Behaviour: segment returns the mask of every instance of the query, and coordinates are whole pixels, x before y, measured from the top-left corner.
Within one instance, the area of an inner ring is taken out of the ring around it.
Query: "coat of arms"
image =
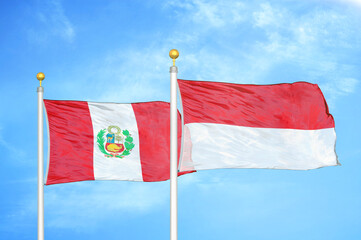
[[[112,125],[106,129],[102,129],[98,132],[97,137],[97,144],[101,152],[107,157],[112,157],[122,158],[126,156],[130,155],[131,151],[134,147],[133,138],[128,130],[121,130],[118,126]]]

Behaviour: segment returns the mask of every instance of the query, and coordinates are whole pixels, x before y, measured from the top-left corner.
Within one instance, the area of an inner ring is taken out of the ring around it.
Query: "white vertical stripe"
[[[259,128],[235,126],[222,124],[200,123],[185,124],[190,130],[192,149],[192,162],[182,164],[182,171],[188,170],[191,166],[186,165],[192,164],[195,170],[225,168],[261,168],[302,170],[313,169],[328,166],[338,165],[337,157],[335,151],[336,134],[333,128],[314,130],[281,129],[271,128]]]
[[[95,180],[120,180],[139,181],[143,181],[140,158],[139,147],[139,137],[137,124],[134,112],[131,104],[101,103],[88,103],[93,126],[94,142],[93,156],[94,166],[94,174]],[[110,125],[118,126],[122,130],[128,130],[133,138],[133,142],[135,145],[131,152],[131,154],[121,159],[114,157],[106,157],[99,149],[97,142],[97,135],[102,128],[107,130]]]

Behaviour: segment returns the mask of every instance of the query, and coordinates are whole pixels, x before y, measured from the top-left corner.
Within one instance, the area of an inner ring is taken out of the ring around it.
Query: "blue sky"
[[[205,239],[209,240],[230,239],[361,239],[361,145],[360,132],[361,48],[361,0],[296,1],[286,0],[264,1],[219,1],[197,0],[173,1],[16,1],[0,2],[0,69],[1,73],[0,144],[0,239],[35,239],[37,232],[37,140],[36,72],[45,72],[45,98],[121,102],[169,100],[169,49],[176,48],[181,52],[178,60],[179,78],[240,83],[269,84],[285,82],[306,81],[319,84],[335,119],[337,136],[337,152],[342,166],[306,171],[239,169],[202,171],[179,178],[179,239]],[[149,183],[94,181],[49,186],[45,188],[45,239],[169,239],[169,182]]]

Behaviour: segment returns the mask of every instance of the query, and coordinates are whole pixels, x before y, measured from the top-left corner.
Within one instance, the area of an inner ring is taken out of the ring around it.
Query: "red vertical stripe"
[[[47,176],[46,185],[87,180],[94,180],[93,161],[93,131],[91,118],[87,102],[73,101],[64,101],[44,100],[44,102],[48,118],[50,143],[50,153],[48,174]]]
[[[147,182],[168,180],[170,176],[170,104],[165,102],[149,102],[147,103],[136,103],[132,104],[138,126],[139,138],[140,157],[143,177],[143,181]],[[181,123],[180,114],[178,114],[178,158],[180,153],[181,139]],[[178,175],[181,175],[189,172],[182,172],[183,173]]]

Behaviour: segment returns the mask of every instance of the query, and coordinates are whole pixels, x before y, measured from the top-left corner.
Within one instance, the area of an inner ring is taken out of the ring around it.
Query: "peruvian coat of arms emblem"
[[[106,157],[111,158],[115,157],[118,158],[123,158],[131,154],[131,152],[135,145],[133,142],[133,138],[128,130],[121,130],[118,126],[112,125],[106,129],[102,129],[98,132],[97,137],[97,144],[99,149]]]

